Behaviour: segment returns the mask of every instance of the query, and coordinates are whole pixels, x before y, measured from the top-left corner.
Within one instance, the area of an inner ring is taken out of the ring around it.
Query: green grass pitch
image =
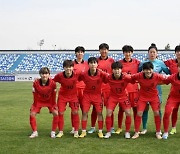
[[[155,130],[154,121],[151,109],[150,112],[148,122],[148,133],[135,140],[129,139],[129,140],[124,138],[124,132],[119,135],[113,134],[110,139],[99,139],[96,133],[91,135],[88,134],[86,138],[81,139],[81,138],[76,139],[69,133],[71,129],[70,114],[69,108],[68,107],[65,113],[65,123],[64,136],[61,138],[52,139],[49,137],[51,126],[52,115],[49,114],[46,108],[41,110],[41,114],[37,116],[37,121],[38,127],[39,137],[34,139],[29,139],[28,135],[32,132],[29,125],[29,109],[31,105],[32,101],[32,95],[31,91],[32,83],[30,82],[0,82],[0,149],[0,153],[4,154],[8,153],[18,154],[37,153],[54,154],[58,153],[62,154],[66,153],[77,154],[88,154],[97,153],[101,154],[128,153],[152,153],[180,153],[180,132],[179,119],[177,126],[177,134],[171,136],[166,140],[159,140],[155,138]],[[164,106],[169,90],[169,86],[163,86],[163,101],[162,110],[164,110]],[[115,130],[117,127],[117,109],[115,112]],[[134,126],[132,124],[131,131],[131,135],[133,135]],[[88,122],[88,129],[90,126],[90,122]],[[104,128],[104,134],[105,132],[105,126]],[[105,110],[104,113],[105,116]]]

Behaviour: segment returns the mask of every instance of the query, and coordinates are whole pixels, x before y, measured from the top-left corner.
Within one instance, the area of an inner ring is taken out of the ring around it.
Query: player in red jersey
[[[171,83],[171,88],[167,101],[165,108],[165,110],[163,120],[164,130],[163,139],[167,139],[168,137],[169,120],[171,114],[174,108],[177,108],[178,110],[180,103],[180,96],[179,98],[180,94],[180,63],[176,64],[178,65],[178,73],[173,74],[167,78],[168,79],[164,82],[167,84]]]
[[[175,47],[175,51],[176,59],[170,59],[164,62],[169,69],[171,74],[177,73],[178,71],[177,67],[177,63],[180,62],[180,45],[179,45]],[[172,135],[176,133],[176,125],[178,117],[178,108],[175,107],[173,110],[171,118],[172,124],[172,128],[170,132],[171,136]]]
[[[38,136],[36,120],[36,115],[38,112],[39,114],[42,107],[48,107],[49,111],[49,112],[53,114],[52,129],[51,134],[51,138],[55,138],[55,133],[58,123],[58,112],[56,104],[56,86],[55,82],[51,79],[50,78],[50,70],[46,67],[42,67],[39,72],[40,75],[40,79],[36,79],[33,83],[33,103],[30,110],[30,124],[33,132],[32,133],[29,137],[32,138],[34,138]]]
[[[111,66],[111,64],[115,61],[112,58],[108,57],[109,47],[109,45],[105,43],[103,43],[99,45],[100,58],[99,56],[98,61],[98,69],[99,69],[105,72],[110,74],[112,73]],[[102,96],[104,105],[106,106],[108,98],[109,98],[110,91],[110,87],[109,84],[104,84],[103,82],[102,87]],[[97,113],[96,112],[94,107],[91,115],[91,128],[88,132],[88,133],[92,133],[95,132],[95,125],[97,117]],[[111,129],[112,133],[115,133],[113,126],[114,124],[113,125],[114,119],[114,114],[112,114],[112,124]]]
[[[132,75],[131,77],[133,81],[138,81],[140,86],[139,95],[139,99],[137,103],[137,114],[135,120],[135,133],[133,137],[131,138],[135,139],[139,137],[139,130],[141,123],[143,111],[144,111],[148,101],[151,106],[154,113],[154,117],[156,128],[156,135],[157,139],[161,139],[162,138],[160,134],[160,132],[161,120],[159,110],[160,112],[160,101],[158,96],[158,92],[156,88],[157,85],[161,83],[165,80],[165,77],[163,75],[156,73],[153,72],[153,68],[154,68],[153,64],[150,62],[145,62],[143,65],[143,71],[139,73]]]
[[[77,91],[76,84],[78,80],[79,75],[74,72],[73,70],[74,64],[72,60],[65,60],[63,63],[63,65],[64,71],[55,75],[54,79],[53,80],[61,84],[61,87],[59,91],[57,105],[58,105],[59,117],[59,133],[55,136],[59,138],[63,136],[64,118],[64,113],[66,109],[67,102],[68,102],[71,109],[72,115],[72,119],[74,127],[74,137],[77,138],[79,137],[78,133],[79,125],[79,116],[78,112],[79,106],[77,95]]]
[[[124,45],[122,49],[124,55],[124,59],[120,60],[120,61],[122,64],[123,65],[122,72],[126,72],[128,74],[134,74],[138,72],[138,68],[139,68],[140,61],[134,58],[132,58],[133,51],[134,51],[132,46],[128,45]],[[138,91],[139,91],[137,83],[133,84],[129,83],[126,88],[126,89],[128,92],[129,101],[130,101],[132,109],[133,109],[134,121],[137,113],[137,103],[139,95]],[[122,131],[122,126],[123,114],[124,112],[121,107],[118,114],[118,128],[116,132],[118,134],[120,134]]]
[[[74,72],[78,74],[79,74],[83,71],[88,69],[89,67],[88,68],[88,64],[87,62],[83,60],[85,51],[85,48],[81,46],[79,46],[75,48],[75,52],[76,58],[74,61]],[[77,95],[81,110],[82,110],[82,105],[83,91],[85,87],[85,85],[83,81],[78,81],[76,85],[77,89]],[[74,125],[72,122],[72,129],[70,133],[73,134],[74,134]],[[71,120],[73,116],[73,115],[71,112]],[[73,122],[73,120],[70,121]]]
[[[98,134],[99,138],[103,138],[103,132],[102,134],[103,124],[103,117],[102,112],[103,106],[101,94],[101,88],[103,81],[104,83],[107,76],[107,74],[106,73],[97,69],[98,63],[97,59],[94,57],[90,57],[88,60],[89,70],[86,71],[81,74],[79,79],[84,81],[85,85],[86,85],[84,91],[83,97],[83,101],[82,103],[83,107],[82,122],[82,134],[78,137],[84,138],[86,135],[86,128],[87,124],[88,112],[92,104],[96,110],[98,118],[98,122],[99,132]]]
[[[107,103],[106,108],[106,126],[107,132],[104,138],[109,138],[111,135],[111,122],[112,124],[111,116],[117,104],[124,110],[126,114],[126,118],[125,122],[126,126],[125,138],[128,139],[130,139],[130,132],[129,134],[131,123],[131,113],[130,108],[131,110],[131,105],[129,101],[128,96],[126,89],[127,86],[129,82],[128,81],[126,77],[122,72],[122,69],[123,67],[121,62],[115,62],[110,66],[112,67],[112,71],[113,73],[108,77],[107,81],[109,84],[111,88],[110,96]]]

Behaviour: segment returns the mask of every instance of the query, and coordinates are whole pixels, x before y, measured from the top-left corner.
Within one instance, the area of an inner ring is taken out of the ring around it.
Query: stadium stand
[[[15,52],[11,51],[6,52],[0,51],[0,74],[17,74],[15,73],[21,74],[26,73],[24,74],[31,73],[37,73],[41,67],[46,66],[50,68],[51,72],[55,73],[63,70],[62,64],[65,59],[75,59],[75,56],[74,51],[65,52],[61,51],[48,51],[50,52],[44,51],[34,51],[28,52],[30,51],[22,52]],[[164,61],[168,59],[175,58],[174,52],[172,51],[162,51],[158,53],[158,59],[160,59]],[[138,59],[141,61],[145,60],[147,57],[147,51],[143,50],[145,51],[134,51],[133,57]],[[116,61],[123,58],[123,56],[122,51],[115,51],[115,50],[109,52],[109,57],[111,57]],[[85,56],[85,60],[92,56],[96,57],[100,56],[98,51],[86,51]]]

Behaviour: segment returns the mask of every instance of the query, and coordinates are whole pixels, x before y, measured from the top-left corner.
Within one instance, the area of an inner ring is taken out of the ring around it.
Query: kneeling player
[[[30,123],[33,133],[28,137],[33,138],[34,138],[38,136],[36,120],[36,115],[38,112],[39,114],[42,107],[48,107],[49,111],[49,112],[53,114],[53,120],[52,125],[51,138],[55,138],[55,133],[58,123],[58,111],[56,105],[56,86],[55,82],[51,79],[50,78],[50,70],[46,67],[42,67],[39,72],[40,76],[40,79],[35,80],[33,84],[33,91],[34,101],[31,107],[30,112]]]
[[[153,65],[151,62],[147,62],[143,64],[143,71],[139,73],[132,75],[132,80],[140,82],[139,83],[140,87],[139,96],[140,94],[139,99],[137,103],[137,115],[135,119],[135,133],[133,137],[131,138],[135,139],[139,137],[139,130],[141,123],[142,115],[145,108],[148,102],[149,102],[151,106],[154,113],[154,117],[156,128],[156,135],[157,139],[161,139],[162,138],[160,132],[161,120],[159,112],[160,110],[160,105],[158,94],[156,87],[159,83],[162,83],[165,79],[166,78],[162,75],[153,72]]]
[[[167,139],[168,137],[169,121],[170,115],[171,115],[174,108],[178,109],[180,104],[180,96],[179,98],[180,94],[180,63],[178,63],[178,73],[172,74],[174,75],[169,76],[165,82],[167,84],[171,83],[172,86],[169,94],[168,99],[166,104],[165,109],[163,120],[164,130],[163,139]]]
[[[126,91],[126,87],[128,83],[128,81],[125,75],[123,74],[122,73],[122,66],[121,62],[113,62],[111,66],[113,74],[111,74],[108,78],[108,82],[111,88],[110,96],[106,107],[106,124],[107,132],[104,138],[109,138],[111,135],[111,125],[112,123],[111,116],[117,104],[119,104],[119,108],[120,107],[125,111],[126,117],[126,122],[125,120],[126,127],[125,138],[129,139],[130,137],[130,132],[129,134],[131,123],[131,113],[130,108],[131,110],[131,105],[128,99],[128,96]]]

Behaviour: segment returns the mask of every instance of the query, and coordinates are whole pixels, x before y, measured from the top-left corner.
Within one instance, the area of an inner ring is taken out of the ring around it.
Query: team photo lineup
[[[51,78],[51,71],[48,67],[42,67],[39,71],[40,78],[35,79],[33,82],[32,94],[33,92],[33,102],[30,108],[30,117],[29,117],[32,134],[28,137],[32,139],[38,137],[38,132],[36,116],[43,107],[47,107],[49,111],[53,115],[52,122],[52,126],[50,134],[50,138],[62,138],[66,135],[63,131],[65,122],[64,113],[69,106],[71,109],[70,119],[72,128],[69,132],[76,138],[82,138],[87,137],[93,133],[97,133],[97,137],[107,139],[114,136],[111,134],[119,134],[123,132],[126,139],[136,139],[149,132],[147,125],[149,108],[151,107],[154,115],[155,135],[156,139],[168,139],[169,135],[173,135],[176,134],[176,125],[178,117],[178,110],[180,102],[179,93],[180,95],[180,45],[175,47],[175,59],[170,59],[163,61],[158,59],[158,50],[155,44],[151,44],[148,50],[148,55],[147,59],[141,62],[137,59],[132,57],[134,50],[132,46],[128,45],[124,45],[122,48],[124,58],[114,62],[113,58],[108,57],[109,45],[105,43],[99,45],[100,57],[90,57],[87,62],[84,60],[85,48],[81,46],[76,47],[75,50],[76,59],[68,59],[63,62],[63,71]],[[171,83],[171,86],[165,106],[163,114],[162,112],[161,104],[162,102],[162,92],[161,85],[167,85]],[[114,129],[114,119],[118,118],[118,128]],[[117,118],[114,113],[115,108],[119,108]],[[91,128],[87,128],[88,118],[91,122]],[[125,122],[125,130],[122,130],[123,118]],[[60,84],[60,88],[57,95],[57,87],[56,83]],[[130,133],[134,127],[134,134],[130,134]],[[103,110],[104,110],[106,114],[103,118]],[[98,129],[95,127],[97,122]],[[89,112],[91,116],[87,116]],[[140,128],[142,123],[142,131]],[[161,131],[161,124],[163,128]]]

